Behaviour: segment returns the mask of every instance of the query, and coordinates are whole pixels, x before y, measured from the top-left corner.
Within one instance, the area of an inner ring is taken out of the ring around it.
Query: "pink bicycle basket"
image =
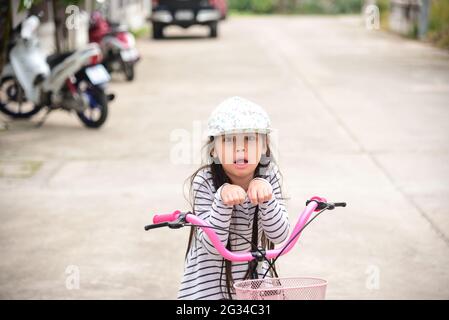
[[[234,285],[236,292],[236,298],[239,300],[324,300],[327,286],[327,281],[319,278],[303,277],[297,277],[295,278],[270,278],[238,281]]]

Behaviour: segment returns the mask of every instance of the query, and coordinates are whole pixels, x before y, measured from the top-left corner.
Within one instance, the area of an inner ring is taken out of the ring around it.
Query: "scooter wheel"
[[[108,115],[108,99],[103,89],[95,87],[87,88],[82,94],[87,95],[89,102],[89,106],[82,112],[77,112],[78,116],[85,126],[89,128],[98,128],[102,126],[106,120]]]
[[[131,63],[126,62],[122,61],[123,71],[125,75],[127,81],[133,81],[135,76],[134,69],[134,65]]]
[[[36,105],[31,102],[27,101],[24,92],[22,88],[16,79],[12,77],[4,77],[0,82],[0,111],[5,114],[14,119],[27,119],[31,117],[40,111],[41,107]]]

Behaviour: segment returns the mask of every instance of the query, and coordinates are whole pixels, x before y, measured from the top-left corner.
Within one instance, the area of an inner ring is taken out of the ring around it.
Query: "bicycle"
[[[243,300],[317,300],[324,299],[328,282],[324,279],[308,277],[282,278],[265,278],[268,272],[278,258],[287,253],[293,248],[303,230],[317,217],[325,210],[332,210],[338,207],[346,207],[346,202],[335,203],[329,202],[324,198],[315,196],[306,201],[306,206],[298,219],[294,228],[287,241],[279,248],[266,251],[260,248],[254,251],[244,252],[233,252],[228,250],[222,243],[213,229],[223,230],[222,228],[214,227],[210,225],[205,221],[190,212],[182,212],[177,210],[172,213],[156,215],[153,218],[153,224],[145,226],[145,231],[152,229],[164,227],[168,227],[172,229],[178,229],[185,226],[196,227],[202,228],[209,238],[217,250],[223,258],[235,262],[249,262],[255,260],[257,264],[267,260],[269,266],[262,278],[258,279],[257,271],[252,273],[251,279],[238,281],[234,282],[234,288],[236,292],[236,298]],[[247,242],[251,243],[249,240],[245,239]],[[230,230],[225,231],[232,233]],[[271,263],[269,259],[273,259]],[[312,216],[315,211],[316,214]]]

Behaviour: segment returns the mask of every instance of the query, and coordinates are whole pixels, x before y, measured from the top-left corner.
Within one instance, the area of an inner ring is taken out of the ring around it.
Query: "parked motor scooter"
[[[110,73],[115,72],[123,72],[127,80],[131,82],[134,78],[135,74],[134,66],[139,61],[140,56],[135,46],[135,38],[127,29],[124,25],[110,22],[106,20],[100,12],[95,11],[91,14],[89,32],[89,41],[99,44],[102,50],[104,58],[103,63],[106,68]]]
[[[70,52],[52,55],[47,57],[41,52],[36,32],[39,25],[39,19],[36,15],[27,18],[12,31],[10,43],[8,49],[8,62],[0,74],[0,111],[14,118],[29,118],[45,107],[47,108],[45,115],[37,125],[42,125],[50,112],[57,109],[62,109],[68,111],[75,111],[84,125],[90,128],[99,128],[105,121],[108,114],[108,101],[112,100],[114,96],[105,94],[105,87],[111,77],[101,63],[101,50],[97,44],[90,44],[83,48]]]

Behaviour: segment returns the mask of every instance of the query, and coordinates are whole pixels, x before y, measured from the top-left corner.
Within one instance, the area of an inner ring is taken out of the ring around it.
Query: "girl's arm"
[[[268,239],[275,244],[281,243],[288,238],[290,225],[289,222],[288,215],[283,202],[280,187],[280,175],[276,166],[270,172],[270,174],[264,179],[271,185],[273,192],[272,198],[269,200],[259,204],[259,216],[261,219],[263,229]]]
[[[204,171],[200,171],[195,177],[193,181],[194,207],[194,214],[201,218],[212,226],[229,230],[233,206],[228,206],[224,204],[221,198],[221,192],[222,186],[213,194],[212,182]],[[197,238],[207,252],[213,255],[219,255],[218,251],[214,247],[210,240],[201,228],[197,228]],[[225,231],[214,229],[221,242],[226,246],[228,239],[229,233]]]

